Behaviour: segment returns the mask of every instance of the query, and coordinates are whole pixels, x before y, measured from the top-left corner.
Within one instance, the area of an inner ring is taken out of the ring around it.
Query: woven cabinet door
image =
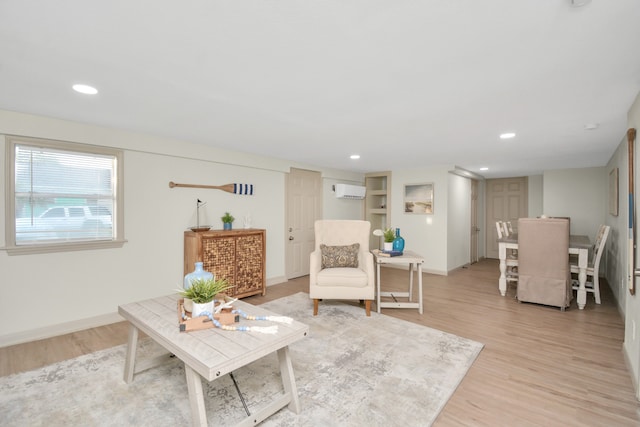
[[[202,238],[202,254],[204,270],[213,273],[216,279],[226,279],[233,288],[224,292],[229,295],[237,295],[235,271],[236,267],[235,257],[236,237],[208,236]]]
[[[185,231],[184,265],[186,274],[193,268],[194,262],[202,261],[204,270],[213,273],[216,279],[225,278],[233,288],[229,289],[224,293],[239,298],[259,294],[266,295],[266,229],[245,229],[241,230],[214,230],[202,232]]]
[[[256,233],[237,237],[236,244],[236,269],[235,280],[236,288],[234,289],[237,295],[252,295],[262,291],[264,288],[264,278],[265,274],[264,267],[264,261],[265,257],[264,250],[264,241],[263,234]]]

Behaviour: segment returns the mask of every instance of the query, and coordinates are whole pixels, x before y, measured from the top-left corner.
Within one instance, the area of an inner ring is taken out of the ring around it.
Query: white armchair
[[[315,224],[315,249],[310,255],[309,295],[314,301],[314,316],[318,313],[319,301],[325,299],[351,299],[365,301],[366,316],[370,316],[371,302],[375,297],[375,278],[373,257],[369,250],[369,241],[371,225],[368,221],[354,220],[317,220]]]

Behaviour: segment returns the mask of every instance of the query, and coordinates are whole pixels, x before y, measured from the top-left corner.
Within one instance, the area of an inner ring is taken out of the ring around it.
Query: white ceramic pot
[[[192,318],[200,316],[202,313],[207,312],[213,315],[214,305],[214,301],[209,301],[211,302],[201,304],[193,302]]]
[[[392,251],[393,247],[393,242],[384,242],[383,246],[383,250],[386,251]]]

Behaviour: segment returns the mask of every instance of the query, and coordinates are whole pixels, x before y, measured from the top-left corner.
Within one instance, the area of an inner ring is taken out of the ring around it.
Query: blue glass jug
[[[396,227],[396,236],[393,242],[393,251],[397,251],[402,252],[404,249],[405,244],[405,240],[400,235],[400,229]]]
[[[194,271],[185,275],[184,280],[183,286],[185,290],[191,288],[191,282],[197,279],[207,280],[215,278],[212,273],[208,272],[203,269],[203,262],[196,262]]]

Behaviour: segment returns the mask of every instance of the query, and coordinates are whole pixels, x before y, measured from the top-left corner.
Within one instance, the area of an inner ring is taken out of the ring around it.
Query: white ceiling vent
[[[335,192],[336,198],[355,199],[364,199],[366,192],[366,187],[362,186],[351,185],[345,184],[335,184]]]

